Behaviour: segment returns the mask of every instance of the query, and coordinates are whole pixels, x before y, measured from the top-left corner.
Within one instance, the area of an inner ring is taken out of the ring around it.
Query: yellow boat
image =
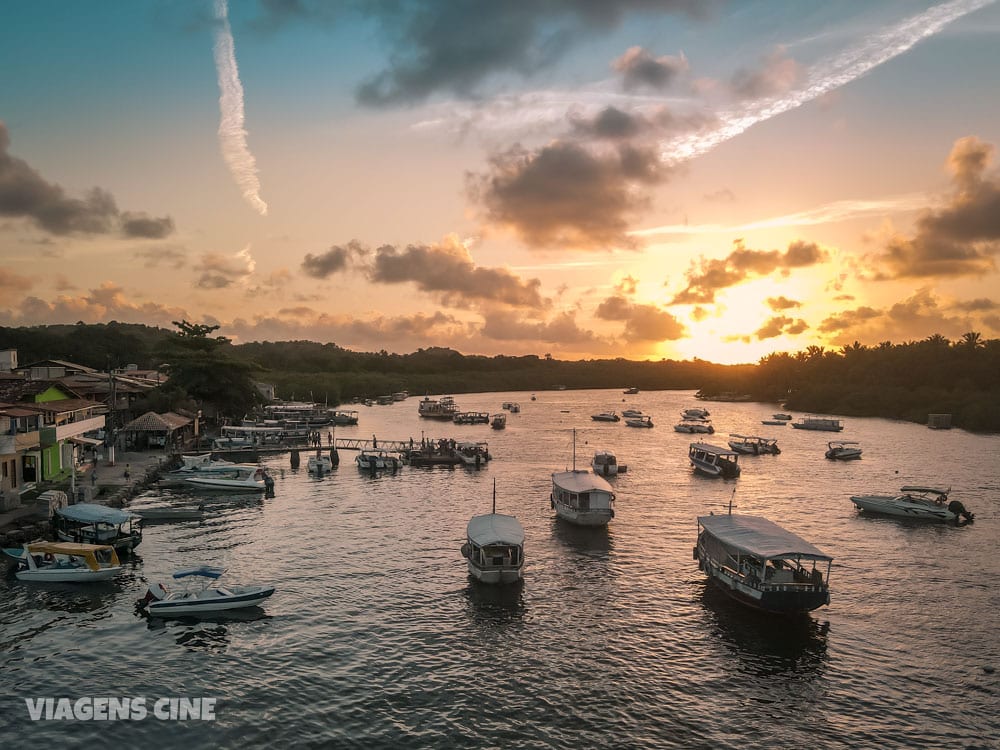
[[[4,553],[17,561],[18,565],[15,575],[20,580],[58,582],[88,582],[109,580],[123,570],[114,546],[63,542],[35,542],[24,545],[22,549],[4,549]]]

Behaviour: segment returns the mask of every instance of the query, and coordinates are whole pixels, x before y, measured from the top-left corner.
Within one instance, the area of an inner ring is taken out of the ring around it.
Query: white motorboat
[[[549,501],[557,516],[575,524],[587,526],[606,526],[614,516],[615,493],[607,481],[588,470],[576,470],[576,435],[574,429],[573,438],[573,470],[552,473],[552,490]]]
[[[626,425],[630,427],[645,428],[651,428],[655,426],[650,415],[643,415],[643,416],[626,418],[625,421]]]
[[[118,551],[128,551],[138,546],[142,540],[142,533],[140,519],[130,512],[107,506],[90,503],[80,503],[55,509],[52,520],[53,530],[60,541],[88,544],[111,545]]]
[[[830,602],[829,579],[833,558],[795,534],[762,517],[729,514],[698,517],[698,535],[693,554],[701,569],[718,588],[739,602],[765,612],[792,615],[811,611]],[[825,575],[818,565],[826,564]]]
[[[380,454],[369,453],[365,451],[361,451],[355,458],[356,463],[359,469],[369,471],[383,470],[387,468],[385,456]]]
[[[213,490],[252,491],[271,491],[274,486],[274,480],[264,468],[249,464],[235,464],[231,469],[223,471],[214,471],[210,473],[193,475],[183,478],[186,484],[194,487]]]
[[[731,434],[728,443],[731,449],[739,453],[747,455],[776,455],[781,453],[776,440],[757,436],[747,436],[736,434]]]
[[[525,532],[519,521],[513,516],[496,513],[495,484],[494,485],[493,513],[475,516],[469,522],[467,528],[467,540],[460,551],[467,560],[469,573],[479,581],[492,584],[513,583],[519,581],[523,576]]]
[[[605,450],[596,451],[591,463],[594,474],[605,477],[612,477],[625,472],[627,468],[625,464],[618,464],[616,456],[613,452]]]
[[[629,395],[634,395],[640,392],[638,387],[633,386],[625,389],[622,393]]]
[[[796,422],[792,423],[792,427],[796,429],[823,431],[842,431],[844,428],[842,420],[834,418],[807,416]]]
[[[335,425],[357,425],[359,420],[359,412],[356,410],[339,410],[331,413],[330,416],[331,422]]]
[[[478,468],[484,466],[491,458],[488,448],[488,444],[482,441],[476,442],[466,441],[455,444],[455,456],[466,466],[470,466]]]
[[[974,514],[969,512],[959,500],[949,500],[950,489],[916,486],[903,486],[899,495],[871,495],[851,496],[851,500],[858,510],[868,513],[932,521],[947,522],[961,520],[970,521],[974,520]]]
[[[702,420],[706,419],[710,416],[710,412],[706,409],[698,407],[684,409],[681,413],[682,420]]]
[[[792,415],[785,413],[776,413],[772,415],[772,419],[776,421],[785,422],[790,421],[793,419]]]
[[[691,434],[695,433],[710,434],[714,434],[714,427],[710,421],[696,420],[687,420],[681,422],[674,426],[674,430],[678,432]]]
[[[825,453],[826,459],[845,460],[861,459],[862,451],[859,443],[855,441],[832,441],[828,443],[828,449]]]
[[[212,459],[212,453],[204,453],[206,454],[186,455],[182,455],[181,458],[182,463],[180,467],[173,471],[172,474],[188,474],[192,472],[207,471],[226,470],[236,465],[232,462],[220,459]]]
[[[772,420],[761,420],[761,424],[765,425],[774,426],[784,426],[787,422],[780,420],[776,420],[770,419]]]
[[[738,463],[739,453],[709,444],[703,443],[691,443],[689,447],[689,459],[695,471],[711,478],[735,478],[740,475],[741,469]]]
[[[4,549],[4,553],[17,562],[16,577],[20,580],[42,582],[93,582],[110,580],[123,570],[113,545],[58,542],[34,542],[17,549]]]
[[[620,418],[617,413],[613,412],[604,412],[591,416],[591,419],[595,421],[608,422],[619,422]]]
[[[634,418],[643,416],[643,412],[638,409],[626,409],[621,411],[621,416],[624,418]]]
[[[332,461],[330,457],[317,452],[315,455],[310,455],[307,461],[307,471],[310,473],[328,473],[332,471],[333,465]]]
[[[219,578],[226,572],[223,568],[200,566],[177,571],[172,575],[175,580],[188,579],[189,584],[182,590],[172,592],[165,584],[157,583],[150,585],[145,596],[139,603],[150,615],[163,617],[209,613],[258,606],[275,592],[275,587],[266,585],[224,586],[217,584]]]

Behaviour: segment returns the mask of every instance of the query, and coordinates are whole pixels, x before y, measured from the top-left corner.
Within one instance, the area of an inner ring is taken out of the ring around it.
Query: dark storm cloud
[[[666,89],[681,74],[689,69],[687,60],[683,55],[654,57],[651,53],[639,46],[629,48],[621,57],[613,61],[612,68],[621,74],[623,87],[627,90],[633,90],[644,87],[659,90]]]
[[[377,19],[394,46],[387,67],[364,82],[356,89],[359,102],[378,106],[418,102],[441,90],[464,96],[474,95],[478,86],[492,74],[511,73],[527,76],[553,65],[579,38],[614,29],[629,12],[658,13],[684,13],[693,17],[702,16],[707,4],[698,0],[541,0],[534,2],[482,2],[478,0],[415,0],[404,4],[394,0],[378,0],[355,5]]]
[[[324,279],[333,274],[347,269],[349,260],[353,257],[358,259],[367,253],[358,241],[353,240],[345,246],[332,246],[327,252],[317,255],[307,254],[302,262],[301,267],[304,273],[312,278]]]
[[[917,219],[916,233],[911,237],[895,237],[887,243],[882,259],[888,270],[880,278],[977,276],[996,270],[995,256],[1000,250],[1000,177],[985,174],[995,152],[993,146],[970,136],[956,141],[948,160],[954,190],[949,202],[938,210],[928,210]]]
[[[0,216],[31,220],[40,229],[53,235],[88,234],[108,234],[119,230],[132,237],[150,236],[140,232],[152,230],[162,232],[155,237],[161,237],[173,231],[173,221],[167,217],[160,219],[146,219],[144,214],[120,213],[113,196],[101,188],[93,188],[81,198],[70,198],[61,187],[46,180],[23,160],[9,155],[10,137],[4,122],[0,120]]]
[[[128,237],[138,238],[161,239],[173,233],[175,226],[171,217],[151,217],[142,212],[132,212],[126,211],[121,214],[121,229],[123,234]]]
[[[671,304],[697,304],[714,302],[716,291],[733,286],[753,276],[764,276],[776,271],[788,274],[791,269],[810,266],[827,259],[828,253],[815,244],[798,240],[791,242],[784,253],[778,250],[760,251],[745,248],[742,240],[735,240],[735,248],[725,259],[701,260],[687,271],[687,287],[673,298]]]
[[[612,321],[621,321],[625,323],[623,337],[629,342],[645,341],[654,342],[681,339],[686,332],[685,326],[674,316],[654,305],[632,303],[619,294],[604,299],[595,312],[595,318]]]
[[[628,219],[646,206],[648,200],[636,194],[635,186],[655,184],[666,178],[666,171],[653,151],[626,146],[596,154],[574,143],[556,142],[531,153],[518,146],[492,158],[490,175],[469,176],[469,193],[485,207],[487,221],[513,230],[529,245],[536,247],[567,247],[575,249],[608,249],[616,247],[632,248],[637,243],[627,235]]]
[[[795,319],[785,316],[775,316],[771,318],[759,329],[754,334],[758,340],[763,340],[776,337],[785,334],[795,335],[803,332],[809,328],[803,319]]]
[[[537,279],[525,280],[505,269],[476,266],[465,247],[454,238],[437,245],[409,245],[403,250],[386,244],[376,250],[370,274],[371,282],[387,284],[414,282],[421,291],[440,294],[443,302],[450,306],[464,307],[476,302],[496,302],[517,307],[541,309],[548,304],[540,295],[541,282]]]

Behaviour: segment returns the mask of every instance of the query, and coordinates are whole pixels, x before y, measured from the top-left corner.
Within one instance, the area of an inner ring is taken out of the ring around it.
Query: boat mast
[[[495,516],[496,512],[496,479],[494,476],[493,485],[493,505],[492,512]]]
[[[576,430],[574,427],[573,432],[573,471],[576,471]]]

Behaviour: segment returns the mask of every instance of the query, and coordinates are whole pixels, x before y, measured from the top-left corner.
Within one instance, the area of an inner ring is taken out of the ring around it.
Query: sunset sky
[[[214,324],[235,341],[310,339],[358,350],[408,352],[437,345],[477,354],[546,354],[563,359],[614,357],[752,362],[771,352],[922,339],[930,335],[1000,337],[1000,170],[1000,4],[993,0],[813,2],[800,0],[540,0],[529,2],[342,0],[114,1],[0,0],[0,326],[119,321],[165,326],[178,319]]]

